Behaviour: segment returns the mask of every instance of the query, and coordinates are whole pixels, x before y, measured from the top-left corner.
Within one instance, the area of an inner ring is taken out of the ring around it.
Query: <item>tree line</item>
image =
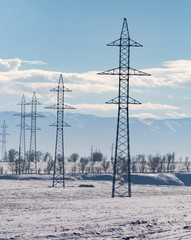
[[[146,155],[144,154],[140,154],[131,157],[131,173],[158,173],[189,172],[191,167],[191,163],[188,156],[184,158],[180,158],[179,161],[175,161],[175,153],[168,153],[164,155],[158,154],[150,154]],[[68,157],[65,158],[66,173],[112,173],[113,169],[113,157],[109,160],[99,151],[95,151],[88,157],[80,157],[78,153],[73,153]],[[39,164],[37,173],[42,174],[50,174],[53,172],[54,160],[52,155],[48,152],[44,153],[40,151],[36,151],[36,157],[37,163],[42,163],[44,164]],[[8,163],[8,167],[9,171],[14,174],[18,174],[18,163],[19,165],[18,152],[14,149],[10,149],[5,155],[3,161]],[[31,160],[29,152],[26,152],[25,160],[21,161],[21,173],[33,173],[34,169],[30,169],[30,164],[28,164]],[[119,171],[127,172],[127,166],[126,161],[121,158],[120,161],[121,167],[116,171],[121,172]],[[0,166],[0,174],[3,174],[3,166]],[[59,169],[62,169],[61,165]],[[62,164],[60,161],[60,165]]]

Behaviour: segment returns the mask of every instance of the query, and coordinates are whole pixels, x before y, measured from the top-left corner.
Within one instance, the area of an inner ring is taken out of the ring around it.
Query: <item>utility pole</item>
[[[57,92],[57,104],[47,107],[44,108],[49,109],[56,109],[57,111],[57,122],[50,125],[51,126],[55,126],[56,128],[56,134],[55,155],[54,159],[53,180],[53,186],[57,185],[55,184],[61,184],[64,188],[65,186],[65,179],[64,154],[64,134],[63,127],[70,127],[70,125],[64,122],[64,109],[75,109],[75,108],[65,104],[64,101],[64,93],[67,92],[71,92],[71,90],[70,90],[64,86],[64,83],[62,74],[60,74],[60,76],[57,87],[51,90],[52,91]]]
[[[40,105],[41,105],[41,103],[37,101],[36,95],[35,91],[33,94],[32,101],[28,103],[27,104],[27,105],[31,105],[31,112],[29,115],[31,118],[31,126],[26,129],[31,131],[30,138],[30,142],[29,159],[29,171],[37,173],[37,160],[36,136],[36,131],[42,129],[38,128],[36,122],[37,118],[41,118],[45,116],[41,116],[43,115],[37,113],[37,106]]]
[[[134,99],[129,96],[129,79],[131,75],[145,76],[149,76],[151,75],[138,70],[134,69],[130,67],[130,47],[142,47],[142,45],[136,42],[130,38],[127,21],[124,17],[120,38],[108,44],[107,46],[119,46],[119,67],[99,73],[103,75],[119,75],[119,86],[118,95],[119,96],[105,103],[110,104],[117,104],[118,108],[117,128],[116,135],[115,154],[113,172],[112,197],[118,196],[123,197],[131,197],[131,175],[130,168],[131,164],[130,157],[130,152],[129,129],[129,104],[141,104],[140,102]]]
[[[5,120],[4,119],[3,125],[0,127],[4,129],[2,129],[2,134],[1,133],[0,135],[2,135],[2,140],[1,139],[2,145],[2,151],[1,160],[3,163],[5,155],[6,151],[6,145],[7,141],[6,140],[6,136],[9,135],[6,130],[8,127],[6,124]]]

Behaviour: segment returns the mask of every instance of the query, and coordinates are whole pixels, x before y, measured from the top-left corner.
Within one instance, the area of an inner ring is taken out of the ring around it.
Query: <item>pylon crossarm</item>
[[[59,104],[55,104],[48,107],[44,107],[47,109],[61,109],[59,110],[68,109],[76,109],[76,108],[66,104],[61,103],[63,104],[57,103]]]
[[[16,113],[12,115],[16,116],[29,117],[30,117],[30,113]]]
[[[120,39],[118,39],[114,41],[106,45],[109,46],[120,46]]]
[[[151,76],[151,75],[139,70],[132,68],[130,68],[129,75],[133,75],[144,76]]]
[[[56,87],[50,90],[50,91],[54,91],[59,92],[57,91],[69,92],[73,92],[71,90],[65,87],[64,86],[63,84],[61,87]]]
[[[38,118],[45,118],[45,116],[37,113],[37,114],[34,115]]]
[[[70,127],[72,126],[67,123],[65,121],[62,126],[65,127]],[[48,126],[52,126],[57,127],[58,126],[57,122],[51,124]]]
[[[28,113],[28,117],[42,118],[45,118],[45,116],[37,113]]]
[[[97,74],[102,75],[122,75],[120,76],[125,75],[130,75],[145,76],[151,76],[151,75],[139,70],[131,68],[128,69],[130,70],[126,69],[121,69],[120,71],[120,68],[116,68],[108,70],[107,70],[103,72]],[[123,80],[126,81],[128,80]]]
[[[115,97],[117,98],[114,98],[106,102],[106,104],[118,104],[119,102],[119,97]]]
[[[142,103],[130,97],[128,97],[128,101],[129,99],[128,103],[131,104],[140,104]]]
[[[41,128],[37,127],[34,128],[33,126],[33,128],[30,126],[29,125],[26,129],[26,130],[30,130],[37,131],[35,130],[39,131],[37,130],[43,130]]]
[[[76,108],[66,104],[64,104],[64,108],[67,109],[76,109]]]
[[[25,104],[28,105],[35,105],[33,104],[37,105],[41,105],[43,104],[37,101],[32,101]]]
[[[130,45],[128,46],[133,47],[142,47],[144,46],[135,41],[131,39],[130,40]]]
[[[107,70],[103,72],[97,74],[100,75],[119,75],[119,68],[115,68],[113,69]]]

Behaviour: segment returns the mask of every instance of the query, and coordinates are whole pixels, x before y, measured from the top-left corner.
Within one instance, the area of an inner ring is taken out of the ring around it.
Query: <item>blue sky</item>
[[[117,96],[117,89],[118,79],[110,76],[100,76],[96,73],[118,66],[118,48],[107,47],[106,44],[119,38],[124,16],[128,22],[131,39],[143,44],[143,48],[131,49],[131,67],[142,70],[153,75],[149,77],[130,78],[130,96],[140,101],[143,105],[130,107],[130,115],[138,117],[169,118],[191,117],[191,50],[190,46],[191,38],[191,19],[190,14],[191,0],[165,0],[161,1],[145,0],[66,0],[0,0],[0,85],[0,111],[19,111],[19,107],[15,104],[20,101],[23,93],[30,102],[34,90],[37,94],[38,100],[43,104],[40,110],[45,111],[43,107],[54,104],[56,100],[55,93],[48,91],[56,86],[60,73],[63,73],[66,86],[73,91],[66,96],[66,103],[76,106],[76,112],[104,116],[117,116],[116,107],[103,103]]]

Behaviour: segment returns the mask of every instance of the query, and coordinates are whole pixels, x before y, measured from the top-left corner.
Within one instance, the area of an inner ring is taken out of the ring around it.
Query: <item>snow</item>
[[[191,199],[191,188],[179,180],[175,175],[169,174],[140,174],[143,181],[145,177],[150,177],[150,184],[132,184],[132,198],[111,198],[111,192],[112,182],[108,180],[99,180],[102,177],[93,175],[86,180],[83,179],[85,175],[76,176],[72,175],[67,176],[66,188],[59,187],[51,187],[52,181],[50,175],[27,175],[15,176],[11,179],[5,175],[0,176],[0,239],[16,239],[20,240],[37,239],[53,239],[57,240],[64,239],[97,239],[101,240],[106,239],[161,239],[165,240],[180,239],[191,239],[191,215],[190,211]],[[135,174],[135,179],[139,176]],[[188,173],[186,179],[188,181]],[[79,187],[83,185],[87,187]],[[157,185],[154,185],[154,180]]]

